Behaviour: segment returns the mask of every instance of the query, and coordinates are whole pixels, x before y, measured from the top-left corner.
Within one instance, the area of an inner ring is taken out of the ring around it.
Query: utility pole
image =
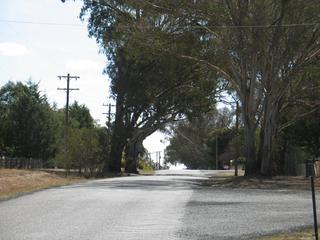
[[[116,114],[111,112],[111,108],[116,106],[117,105],[113,105],[110,103],[108,104],[104,104],[102,105],[108,107],[108,112],[106,113],[102,113],[106,115],[107,115],[107,126],[110,127],[111,121],[111,116]]]
[[[79,90],[79,88],[70,88],[70,81],[71,79],[75,79],[76,80],[80,78],[81,77],[75,76],[70,76],[69,72],[66,76],[58,76],[59,79],[66,79],[67,81],[67,87],[65,88],[58,88],[56,89],[66,91],[66,106],[65,117],[65,121],[66,127],[68,127],[69,121],[69,95],[70,91],[77,90]]]
[[[218,163],[218,134],[216,137],[215,153],[215,156],[216,160],[215,158],[216,162],[216,170],[220,170],[217,168],[219,168]]]
[[[156,157],[155,161],[158,169],[159,171],[161,168],[161,162],[160,164],[161,156],[161,151],[155,151]]]
[[[314,224],[315,239],[317,240],[319,239],[318,232],[317,214],[316,205],[315,191],[314,182],[314,177],[313,174],[310,178],[311,183],[312,199],[313,210]]]
[[[236,149],[235,166],[235,176],[238,176],[238,166],[239,150],[239,103],[240,102],[236,101]]]
[[[79,90],[79,88],[70,88],[70,80],[73,79],[77,80],[77,79],[81,78],[77,76],[70,76],[69,72],[66,76],[58,76],[59,79],[66,79],[67,81],[67,87],[65,88],[57,88],[57,90],[62,90],[66,92],[66,100],[65,119],[65,130],[64,134],[65,142],[65,157],[67,157],[68,149],[68,140],[69,136],[68,132],[69,124],[69,95],[70,91],[77,90]]]

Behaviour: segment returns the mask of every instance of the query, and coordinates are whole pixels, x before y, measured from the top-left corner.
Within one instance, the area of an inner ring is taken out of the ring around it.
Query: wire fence
[[[1,158],[0,159],[0,168],[6,168],[10,169],[14,168],[23,169],[39,169],[43,167],[43,162],[41,159],[25,158],[13,158],[3,157]]]

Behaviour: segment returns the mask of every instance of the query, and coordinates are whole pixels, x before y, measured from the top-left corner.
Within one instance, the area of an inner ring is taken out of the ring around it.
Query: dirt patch
[[[60,186],[81,181],[81,178],[59,176],[59,175],[42,171],[23,170],[11,169],[0,169],[0,200],[2,200],[16,196],[21,194],[38,190],[45,188],[56,186]]]

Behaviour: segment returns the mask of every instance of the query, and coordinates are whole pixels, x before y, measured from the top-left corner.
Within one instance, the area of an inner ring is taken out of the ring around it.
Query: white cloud
[[[28,53],[28,49],[24,46],[20,44],[12,42],[3,42],[5,43],[0,43],[0,55],[9,56],[20,56],[24,55]]]
[[[89,59],[80,59],[76,60],[69,60],[66,64],[66,66],[67,70],[71,71],[80,72],[97,71],[100,73],[101,73],[104,67],[100,62],[91,60]]]

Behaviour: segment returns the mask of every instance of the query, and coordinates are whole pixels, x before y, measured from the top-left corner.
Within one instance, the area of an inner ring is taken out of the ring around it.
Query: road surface
[[[0,240],[128,240],[171,240],[254,239],[260,235],[312,225],[312,213],[310,195],[307,191],[277,190],[225,189],[214,187],[202,186],[201,181],[214,174],[214,171],[160,171],[154,176],[139,176],[90,181],[84,183],[41,191],[6,201],[0,202]]]

